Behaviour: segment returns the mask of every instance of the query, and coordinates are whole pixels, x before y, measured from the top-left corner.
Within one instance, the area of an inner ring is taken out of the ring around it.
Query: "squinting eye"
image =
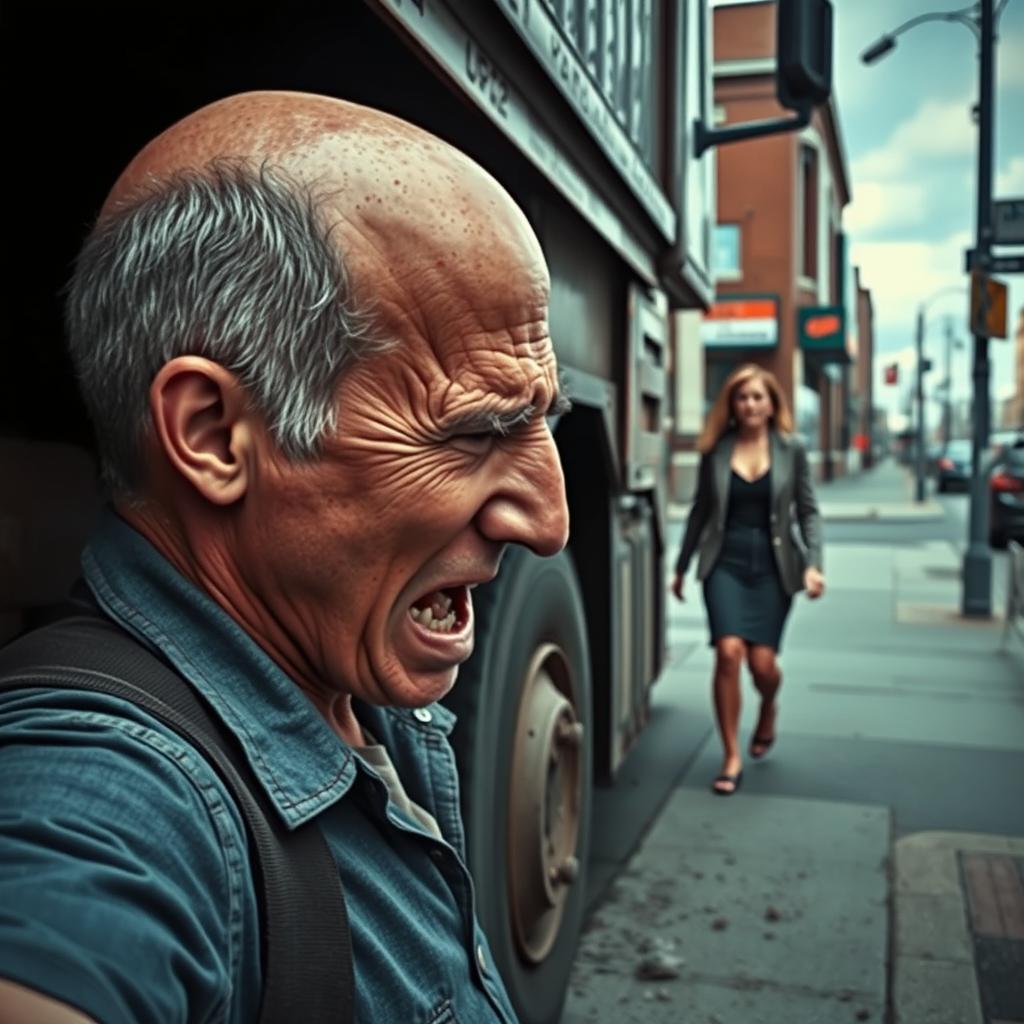
[[[481,432],[455,435],[449,439],[448,443],[458,450],[472,454],[482,454],[488,451],[496,438],[494,432]]]

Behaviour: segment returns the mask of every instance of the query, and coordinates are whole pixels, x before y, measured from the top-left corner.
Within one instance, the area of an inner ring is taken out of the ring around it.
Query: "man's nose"
[[[549,433],[528,451],[522,454],[511,469],[498,480],[493,493],[483,505],[477,517],[478,529],[490,540],[500,543],[516,543],[527,547],[540,556],[551,556],[562,550],[568,540],[569,518],[564,479],[556,446]]]

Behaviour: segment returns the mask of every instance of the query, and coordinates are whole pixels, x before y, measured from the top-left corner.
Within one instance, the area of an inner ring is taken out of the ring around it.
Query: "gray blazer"
[[[778,569],[783,587],[791,595],[803,589],[803,575],[806,567],[823,568],[821,521],[813,489],[810,469],[804,447],[798,438],[772,431],[770,437],[771,477],[771,499],[770,530]],[[735,433],[729,432],[722,437],[712,451],[702,457],[694,502],[688,520],[676,566],[678,574],[685,574],[694,551],[698,551],[697,577],[702,581],[709,575],[720,553],[726,520],[732,457],[736,439]]]

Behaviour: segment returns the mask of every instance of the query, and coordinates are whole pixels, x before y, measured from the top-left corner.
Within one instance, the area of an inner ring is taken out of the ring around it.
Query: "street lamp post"
[[[964,347],[961,341],[955,339],[951,318],[947,317],[945,323],[945,367],[943,413],[943,426],[942,431],[943,449],[947,449],[952,437],[952,359],[954,349],[960,350]]]
[[[924,376],[925,371],[924,352],[924,303],[918,308],[915,337],[916,357],[916,446],[915,473],[915,501],[921,504],[925,499],[925,487],[926,469],[925,465]]]
[[[939,290],[920,304],[917,312],[915,336],[916,368],[914,402],[916,406],[915,415],[915,502],[921,503],[925,500],[926,484],[926,433],[924,391],[924,376],[932,364],[924,357],[925,327],[925,316],[927,308],[935,301],[952,293],[960,293],[965,290],[957,284]],[[947,381],[949,378],[949,360],[947,356]]]
[[[989,500],[987,475],[982,464],[982,454],[988,447],[990,424],[990,373],[987,337],[979,333],[974,334],[972,451],[968,545],[963,564],[962,613],[966,616],[987,617],[991,615],[992,559],[988,535]],[[975,246],[977,271],[986,275],[990,265],[992,236],[992,171],[995,57],[993,0],[981,0],[978,114],[978,149],[976,239]]]
[[[991,265],[992,217],[992,163],[994,108],[995,22],[994,0],[980,0],[976,5],[952,11],[928,13],[914,18],[882,37],[862,53],[861,60],[869,65],[895,48],[898,34],[926,21],[958,21],[972,30],[979,39],[979,79],[977,113],[978,128],[976,233],[974,267],[984,276]],[[990,412],[990,374],[987,337],[974,332],[972,454],[968,543],[963,563],[962,614],[969,616],[990,616],[992,560],[988,539],[988,484],[982,463],[982,455],[988,445]],[[1000,14],[1008,0],[1000,0]]]

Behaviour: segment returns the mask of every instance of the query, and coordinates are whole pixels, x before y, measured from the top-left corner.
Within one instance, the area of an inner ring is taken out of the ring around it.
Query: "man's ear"
[[[150,408],[158,440],[169,464],[207,500],[216,505],[230,505],[243,497],[250,483],[251,463],[256,445],[250,408],[244,390],[233,373],[213,361],[197,356],[180,356],[164,364],[155,377],[150,388]]]

